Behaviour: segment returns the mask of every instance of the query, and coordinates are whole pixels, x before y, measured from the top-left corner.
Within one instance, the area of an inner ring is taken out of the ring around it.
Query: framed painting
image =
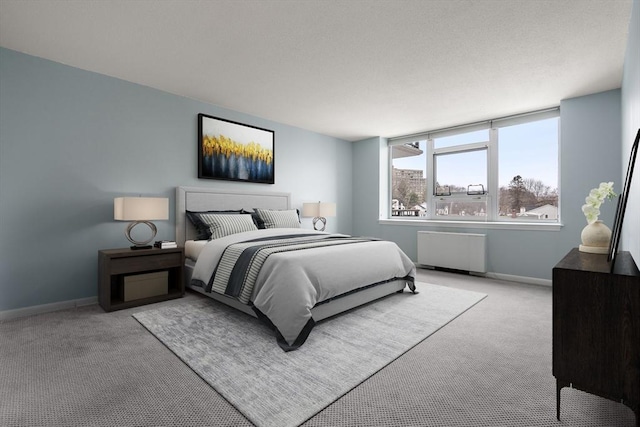
[[[198,178],[207,179],[215,179],[258,183],[275,184],[275,179],[274,157],[275,131],[269,130],[203,114],[198,114]]]
[[[630,156],[627,170],[621,194],[619,196],[614,222],[608,253],[608,261],[610,264],[611,272],[614,272],[616,256],[617,256],[620,242],[622,227],[628,199],[630,194],[630,188],[633,177],[634,168],[640,145],[640,128],[638,130],[631,148]]]

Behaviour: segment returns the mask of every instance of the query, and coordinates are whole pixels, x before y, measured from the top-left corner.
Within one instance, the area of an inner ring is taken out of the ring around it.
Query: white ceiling
[[[620,87],[632,0],[298,0],[168,0],[160,1],[68,0],[50,1],[0,0],[0,46],[298,127],[349,140],[358,140],[373,136],[396,136],[560,105],[559,100]]]

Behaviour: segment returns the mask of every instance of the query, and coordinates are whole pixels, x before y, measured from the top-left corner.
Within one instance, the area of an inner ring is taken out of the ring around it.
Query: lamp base
[[[157,233],[157,228],[152,222],[148,221],[135,221],[130,223],[125,232],[126,238],[135,245],[130,248],[135,250],[140,249],[149,249],[153,247],[149,243],[153,241]],[[131,232],[135,226],[140,224],[144,224],[148,226],[151,230],[151,236],[147,240],[141,241],[136,240],[131,237]]]
[[[151,245],[145,245],[141,246],[135,245],[130,247],[131,250],[151,249],[154,247]]]
[[[312,222],[314,230],[319,231],[323,231],[325,230],[326,222],[326,218],[322,217],[314,217]],[[321,228],[318,229],[316,224],[318,223],[319,221],[321,224]]]

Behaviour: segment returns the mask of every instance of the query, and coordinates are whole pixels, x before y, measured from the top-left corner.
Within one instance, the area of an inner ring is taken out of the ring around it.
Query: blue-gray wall
[[[378,225],[381,150],[386,142],[380,138],[351,143],[229,110],[0,48],[0,311],[96,296],[98,249],[125,246],[124,224],[112,221],[112,197],[127,195],[167,196],[174,202],[174,187],[179,185],[206,186],[231,189],[292,192],[294,207],[311,200],[337,201],[339,217],[329,220],[328,231],[377,236],[395,241],[415,260],[417,231],[428,227]],[[640,0],[634,0],[622,89],[564,101],[562,107],[561,181],[563,225],[560,232],[489,230],[489,271],[510,275],[549,279],[553,265],[572,247],[577,246],[584,219],[580,207],[587,191],[601,181],[614,180],[619,190],[633,136],[640,125]],[[261,127],[276,130],[276,184],[271,186],[196,179],[196,114],[201,112]],[[623,231],[623,248],[640,261],[640,173],[637,169]],[[174,238],[172,207],[170,221],[158,221],[158,238]],[[601,218],[612,224],[614,204],[606,201]],[[477,230],[453,229],[460,232]]]
[[[99,249],[129,246],[124,234],[126,223],[113,221],[113,197],[128,195],[165,196],[170,198],[170,221],[156,221],[159,239],[174,239],[174,195],[176,186],[203,186],[236,190],[291,192],[293,207],[300,208],[303,201],[336,201],[338,216],[328,220],[327,230],[351,233],[352,146],[349,142],[225,109],[113,78],[0,48],[0,311],[97,296],[97,253]],[[276,185],[253,184],[197,179],[197,113],[209,114],[275,131]],[[310,227],[310,221],[305,219],[302,225]]]
[[[581,207],[587,194],[602,181],[615,181],[619,190],[621,145],[620,102],[620,89],[587,96],[561,101],[561,140],[560,159],[561,211],[563,227],[560,231],[518,230],[463,228],[452,228],[427,226],[378,224],[379,189],[381,180],[386,180],[384,163],[379,160],[384,155],[385,143],[383,139],[369,139],[354,143],[354,197],[354,234],[372,235],[395,241],[412,259],[416,261],[417,231],[424,230],[481,233],[487,234],[487,269],[492,273],[550,280],[553,266],[572,248],[580,245],[580,234],[586,223]],[[612,227],[616,203],[609,201],[602,206],[600,219]],[[384,164],[381,169],[376,166],[380,163]]]

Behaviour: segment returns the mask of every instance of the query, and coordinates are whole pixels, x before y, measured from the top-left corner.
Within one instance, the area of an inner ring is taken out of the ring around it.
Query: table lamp
[[[320,202],[315,203],[303,203],[302,216],[305,217],[313,217],[313,226],[314,230],[319,231],[324,231],[326,224],[326,217],[334,217],[336,214],[336,203]],[[319,230],[316,226],[319,221],[321,223],[321,227]]]
[[[157,233],[157,227],[150,221],[155,220],[169,220],[169,198],[143,197],[119,197],[114,199],[114,219],[124,221],[132,221],[126,229],[125,234],[128,240],[134,245],[130,249],[149,249],[153,247],[149,243],[153,241]],[[149,240],[139,241],[132,238],[131,233],[132,229],[139,224],[146,224],[151,230],[152,234]]]

